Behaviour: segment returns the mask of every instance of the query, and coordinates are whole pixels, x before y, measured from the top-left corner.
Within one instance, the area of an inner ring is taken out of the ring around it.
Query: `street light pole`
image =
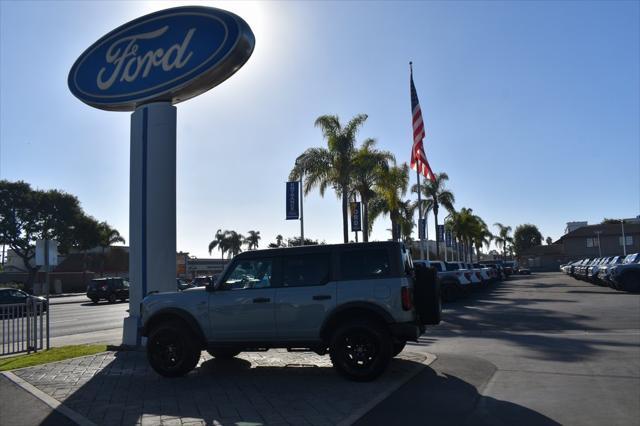
[[[624,219],[620,219],[622,231],[622,237],[623,253],[626,258],[627,253],[626,252],[626,239],[624,229]]]
[[[600,238],[600,233],[601,235],[602,231],[596,231],[595,234],[597,235],[598,241],[598,247],[599,257],[602,257],[601,253]]]

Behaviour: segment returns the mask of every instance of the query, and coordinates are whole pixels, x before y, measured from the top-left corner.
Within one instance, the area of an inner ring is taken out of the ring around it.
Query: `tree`
[[[380,175],[379,168],[388,168],[389,163],[395,164],[395,158],[389,151],[379,151],[374,148],[376,141],[373,139],[366,139],[360,148],[355,152],[353,160],[352,183],[352,189],[360,195],[363,211],[362,229],[363,231],[363,241],[368,243],[369,231],[369,204],[376,194],[374,188]]]
[[[503,253],[503,259],[506,260],[507,245],[513,241],[512,237],[509,235],[512,229],[511,226],[506,226],[500,223],[495,223],[494,226],[498,228],[499,232],[494,238],[495,243],[498,247],[502,247]]]
[[[492,233],[489,230],[487,225],[480,217],[476,215],[474,222],[472,237],[473,243],[476,249],[476,256],[478,263],[480,260],[480,256],[483,244],[488,249],[494,237]]]
[[[400,239],[400,228],[402,199],[407,192],[409,180],[409,166],[404,162],[401,166],[394,166],[386,168],[378,168],[379,175],[375,186],[376,196],[371,202],[369,232],[371,229],[374,221],[380,215],[389,215],[391,222],[392,239],[396,241]]]
[[[547,245],[552,245],[553,243],[553,241],[551,237],[547,237],[546,240],[545,239]]]
[[[225,233],[220,229],[218,229],[213,240],[209,243],[208,250],[210,255],[213,250],[217,247],[221,252],[221,259],[225,258],[224,257],[224,253],[226,252],[227,248],[225,245]]]
[[[259,246],[259,240],[261,239],[260,232],[260,231],[249,230],[248,233],[249,234],[244,241],[247,246],[248,250],[253,250],[258,248]]]
[[[287,243],[288,247],[293,247],[300,246],[301,237],[299,236],[295,236],[297,237],[289,238],[287,239]],[[318,240],[314,240],[306,238],[304,240],[304,244],[305,246],[312,245],[317,245],[319,244]]]
[[[541,245],[542,239],[542,235],[536,226],[531,224],[524,224],[516,227],[513,238],[513,249],[518,256],[527,249],[536,246]]]
[[[22,181],[12,182],[5,180],[0,180],[0,235],[17,256],[21,258],[28,273],[27,288],[32,288],[36,273],[40,268],[31,264],[35,256],[35,242],[39,239],[48,239],[57,240],[59,244],[58,249],[63,255],[75,244],[87,245],[95,235],[87,236],[80,235],[81,230],[86,229],[92,225],[80,206],[78,199],[74,196],[58,190],[33,190],[29,184]]]
[[[355,152],[355,139],[359,129],[367,119],[367,114],[360,114],[351,119],[344,127],[341,124],[337,115],[324,115],[317,118],[314,125],[320,128],[327,143],[327,148],[309,148],[300,156],[289,176],[290,180],[298,180],[303,173],[305,176],[304,191],[305,195],[313,188],[317,186],[322,197],[327,187],[332,187],[342,200],[343,238],[345,243],[348,242],[348,200],[352,178],[353,164],[353,159]]]
[[[434,215],[436,230],[438,226],[438,215],[440,206],[444,207],[450,213],[454,211],[453,205],[455,202],[455,198],[452,192],[445,188],[445,183],[448,179],[448,174],[444,173],[434,174],[435,180],[433,181],[429,180],[423,183],[420,187],[424,200],[430,200]],[[438,258],[440,257],[439,250],[439,235],[436,231],[436,254]],[[416,183],[412,188],[412,192],[417,193],[418,189]]]
[[[243,235],[238,233],[232,230],[230,231],[225,231],[225,236],[224,238],[226,247],[230,257],[239,254],[242,250],[242,244],[244,243],[245,239]]]
[[[414,213],[417,205],[409,200],[399,202],[399,225],[401,237],[403,241],[407,244],[412,241],[412,234],[414,226],[414,219],[413,221]]]
[[[105,250],[113,244],[118,243],[125,243],[125,240],[116,229],[111,228],[109,224],[105,222],[101,222],[98,224],[99,240],[99,245],[102,251],[101,256],[101,269],[100,276],[103,276],[104,271],[105,259]]]

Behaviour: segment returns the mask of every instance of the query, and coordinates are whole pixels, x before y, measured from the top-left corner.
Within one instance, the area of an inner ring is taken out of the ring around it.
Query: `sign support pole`
[[[418,203],[419,211],[418,218],[421,219],[422,217],[422,210],[421,195],[420,178],[419,167],[416,168],[416,169],[418,197]],[[420,259],[424,259],[424,254],[423,239],[424,238],[420,237],[420,245],[419,243],[420,249]],[[418,227],[420,228],[421,224],[419,219],[418,223]],[[425,225],[425,233],[426,231],[426,223]],[[419,228],[419,233],[420,233],[420,229]]]
[[[152,291],[175,291],[176,282],[176,108],[168,102],[157,102],[138,107],[131,116],[130,193],[130,211],[129,222],[130,234],[129,273],[130,285],[129,317],[124,319],[123,341],[124,345],[137,346],[142,343],[139,332],[140,320],[140,304],[143,298]]]
[[[300,245],[303,246],[305,245],[304,238],[304,230],[303,199],[304,195],[303,186],[303,173],[305,172],[301,172],[300,175],[300,184],[299,182],[300,188],[300,215],[301,237],[301,241]]]

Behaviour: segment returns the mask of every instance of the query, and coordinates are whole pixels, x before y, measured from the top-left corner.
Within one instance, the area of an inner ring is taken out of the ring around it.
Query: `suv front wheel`
[[[173,321],[163,323],[154,328],[149,335],[147,343],[147,357],[150,364],[155,371],[159,374],[166,377],[175,377],[184,375],[193,369],[198,363],[200,356],[200,350],[192,333],[186,326],[177,321]]]
[[[339,373],[350,380],[359,381],[371,381],[381,375],[387,367],[392,357],[393,351],[393,341],[387,329],[375,322],[364,320],[354,320],[343,324],[336,329],[331,338],[330,347],[330,357],[333,365]]]

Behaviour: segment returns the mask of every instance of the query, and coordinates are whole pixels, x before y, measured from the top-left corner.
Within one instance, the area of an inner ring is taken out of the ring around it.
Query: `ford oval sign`
[[[100,109],[120,111],[130,111],[142,104],[157,101],[169,101],[175,104],[198,95],[221,83],[233,74],[248,60],[254,49],[255,38],[248,24],[238,16],[223,10],[206,7],[188,6],[163,10],[136,19],[112,31],[100,39],[85,51],[72,66],[68,79],[68,84],[73,94],[85,103]]]

